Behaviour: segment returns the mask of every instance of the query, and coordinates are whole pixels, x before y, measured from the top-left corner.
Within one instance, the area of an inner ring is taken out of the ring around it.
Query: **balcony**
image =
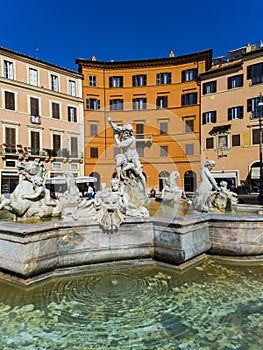
[[[151,142],[152,144],[152,134],[135,134],[136,141],[139,142]]]
[[[30,118],[31,123],[36,124],[41,124],[41,117],[39,116],[31,115]]]
[[[2,144],[0,147],[0,155],[3,160],[10,159],[28,160],[30,159],[39,158],[46,161],[46,162],[50,161],[61,160],[65,162],[76,162],[83,163],[83,152],[78,152],[70,153],[68,149],[57,150],[53,149],[44,149],[29,147],[24,147],[19,144],[15,145],[11,144]]]

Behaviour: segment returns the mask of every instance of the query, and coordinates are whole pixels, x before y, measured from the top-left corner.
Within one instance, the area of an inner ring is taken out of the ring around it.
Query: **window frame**
[[[147,86],[147,75],[145,74],[139,74],[137,75],[133,75],[132,78],[132,86],[134,87],[138,87]]]
[[[28,72],[29,76],[28,74],[28,80],[30,85],[34,86],[38,86],[39,85],[38,82],[38,76],[39,74],[37,69],[30,67],[29,66]],[[34,73],[34,74],[31,73],[35,72]]]
[[[172,83],[172,73],[170,72],[164,72],[160,73],[157,73],[156,76],[156,85],[167,85]]]
[[[11,110],[15,111],[16,109],[16,94],[14,92],[10,91],[6,91],[8,90],[4,91],[4,99],[5,103],[4,105],[6,110]],[[11,97],[12,95],[12,99]]]
[[[59,78],[58,76],[54,74],[50,74],[50,86],[51,90],[55,92],[59,92]]]
[[[181,74],[181,78],[183,83],[184,82],[193,81],[197,79],[198,75],[198,68],[190,68],[192,69],[187,69],[182,71]]]
[[[156,108],[159,109],[164,109],[168,108],[168,95],[163,95],[165,96],[157,96],[156,101]]]
[[[68,109],[68,122],[77,123],[77,108],[74,106],[68,106],[67,111]],[[73,114],[72,112],[73,110]]]
[[[124,109],[124,99],[119,98],[117,99],[110,99],[110,110],[113,111],[123,111]]]
[[[90,158],[93,159],[98,159],[98,147],[90,147]]]
[[[196,92],[193,92],[191,93],[182,94],[181,97],[181,103],[182,107],[192,106],[193,105],[197,105],[198,103],[198,93]]]
[[[217,82],[216,80],[212,80],[214,81],[210,81],[205,83],[204,82],[202,87],[203,95],[205,95],[212,94],[217,92]]]
[[[135,110],[143,110],[147,109],[147,98],[145,97],[140,97],[138,98],[133,98],[132,101],[132,109]]]
[[[123,76],[110,76],[109,79],[109,87],[112,88],[122,88],[123,86]]]
[[[244,84],[244,76],[243,74],[239,74],[237,75],[233,75],[235,76],[228,77],[227,82],[228,90],[235,89],[243,86]]]
[[[216,123],[217,119],[217,111],[215,110],[211,111],[209,111],[202,113],[202,125]]]
[[[96,98],[92,98],[88,97],[87,99],[86,97],[86,109],[89,110],[100,110],[100,99]]]

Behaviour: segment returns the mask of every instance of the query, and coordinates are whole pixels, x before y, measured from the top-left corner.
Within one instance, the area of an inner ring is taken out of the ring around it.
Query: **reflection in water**
[[[1,325],[0,336],[0,349],[134,349],[245,349],[262,350],[263,326],[263,294],[262,267],[246,267],[226,266],[210,261],[205,262],[183,273],[176,272],[171,268],[167,268],[156,264],[143,266],[134,263],[129,266],[107,267],[103,272],[90,267],[88,273],[56,278],[29,288],[19,288],[8,285],[4,282],[0,283],[0,321]]]

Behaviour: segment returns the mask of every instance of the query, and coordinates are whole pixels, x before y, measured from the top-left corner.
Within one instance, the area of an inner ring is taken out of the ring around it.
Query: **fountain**
[[[261,349],[262,329],[262,281],[261,274],[263,249],[263,217],[259,215],[261,207],[247,208],[238,204],[236,196],[228,190],[224,181],[218,187],[210,171],[215,162],[207,161],[201,170],[201,182],[191,202],[176,184],[179,174],[173,171],[162,191],[161,216],[150,216],[145,180],[137,151],[131,125],[118,126],[109,118],[116,143],[124,152],[116,157],[116,178],[112,179],[110,188],[101,189],[92,200],[80,199],[74,178],[70,172],[65,172],[67,191],[57,200],[52,200],[44,184],[45,166],[38,160],[17,164],[23,179],[9,199],[1,198],[0,208],[5,209],[15,217],[14,221],[2,220],[0,231],[0,255],[1,283],[0,312],[2,331],[0,338],[1,348],[31,349],[59,348],[112,349],[198,349],[251,349]]]

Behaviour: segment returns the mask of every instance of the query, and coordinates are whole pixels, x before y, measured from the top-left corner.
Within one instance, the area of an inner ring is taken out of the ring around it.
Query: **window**
[[[78,157],[78,138],[76,137],[71,137],[70,140],[70,155],[73,157]]]
[[[167,108],[168,106],[168,96],[158,96],[156,100],[157,109]]]
[[[30,106],[31,116],[33,116],[38,117],[39,115],[39,100],[36,98],[30,97]]]
[[[238,107],[234,107],[228,108],[228,120],[243,119],[243,106],[236,106]]]
[[[194,93],[183,94],[182,96],[182,106],[187,106],[197,104],[197,93],[196,92]]]
[[[98,148],[91,147],[90,150],[90,158],[98,158]]]
[[[55,151],[59,151],[61,148],[61,135],[55,134],[53,134],[53,148]]]
[[[236,75],[228,78],[228,89],[232,89],[237,88],[243,86],[243,74],[238,74],[240,75]]]
[[[88,85],[91,87],[96,87],[96,76],[90,75],[88,77]]]
[[[38,71],[35,69],[29,68],[29,84],[34,86],[38,86]]]
[[[194,155],[194,144],[186,144],[185,147],[185,154],[188,156]]]
[[[205,124],[212,123],[216,123],[216,111],[211,111],[203,113],[202,118],[202,122],[203,126]]]
[[[186,119],[185,122],[185,133],[192,133],[194,130],[194,119]]]
[[[167,84],[171,84],[171,73],[157,73],[156,78],[156,84],[158,85]]]
[[[111,99],[110,102],[110,110],[123,110],[123,99]]]
[[[251,79],[252,86],[253,85],[259,84],[263,82],[263,63],[259,63],[257,64],[251,65],[247,67],[247,79]]]
[[[210,82],[204,83],[203,86],[203,95],[214,93],[217,91],[217,81],[212,81]]]
[[[147,82],[147,76],[145,75],[135,75],[133,76],[132,77],[132,83],[133,87],[142,86],[146,86]]]
[[[160,156],[163,157],[167,157],[168,155],[168,146],[160,146]]]
[[[59,119],[60,119],[60,108],[59,103],[56,103],[52,102],[52,118]]]
[[[96,124],[90,124],[90,136],[97,136],[98,134],[98,125]]]
[[[110,88],[118,88],[123,87],[123,77],[121,76],[112,76],[114,77],[109,77],[109,84]]]
[[[76,82],[72,80],[69,80],[68,85],[69,95],[74,96],[76,96]]]
[[[14,72],[13,63],[8,61],[4,61],[4,78],[11,79],[13,80],[14,78]]]
[[[58,76],[52,75],[51,76],[51,90],[57,92],[59,91]]]
[[[258,106],[258,104],[260,101],[260,96],[253,98],[247,100],[247,112],[252,112],[252,118],[256,118],[260,117],[262,110],[261,112],[261,107]]]
[[[11,92],[5,91],[5,109],[14,110],[15,110],[15,94]]]
[[[100,108],[100,99],[88,98],[86,100],[86,108],[89,110],[99,110]]]
[[[260,134],[259,129],[257,129],[253,128],[252,131],[252,143],[253,145],[261,143],[260,142]]]
[[[31,154],[34,155],[39,155],[40,151],[40,133],[35,131],[31,131],[30,135],[31,141]]]
[[[196,79],[198,75],[198,69],[196,68],[192,69],[184,70],[182,72],[182,82],[192,81]]]
[[[235,134],[237,135],[232,135],[232,147],[239,146],[241,145],[240,138],[240,134]]]
[[[167,135],[168,133],[168,122],[160,122],[160,135]]]
[[[15,147],[16,145],[16,130],[15,128],[7,127],[5,129],[5,143],[10,147],[11,145],[10,152],[11,153],[15,153],[16,151]]]
[[[77,122],[77,109],[74,107],[72,107],[68,106],[68,121],[71,122]]]
[[[136,124],[136,139],[144,139],[144,125],[143,123],[140,123]]]
[[[213,149],[214,147],[214,138],[212,137],[208,137],[210,138],[206,138],[206,149]]]
[[[133,106],[133,110],[139,110],[146,109],[147,105],[147,99],[145,98],[133,98],[132,102]]]

